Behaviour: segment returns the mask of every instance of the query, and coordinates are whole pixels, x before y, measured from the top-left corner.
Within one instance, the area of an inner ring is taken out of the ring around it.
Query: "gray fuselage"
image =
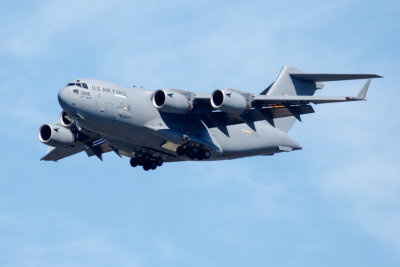
[[[79,79],[88,85],[88,89],[75,86],[67,86],[61,89],[58,95],[59,102],[63,110],[78,120],[80,127],[98,134],[114,147],[128,153],[134,152],[140,149],[154,151],[176,156],[175,161],[188,160],[187,156],[178,156],[173,149],[162,146],[168,141],[178,143],[183,134],[208,140],[214,147],[210,146],[212,152],[210,160],[219,160],[258,155],[268,155],[280,152],[301,149],[301,146],[282,131],[274,127],[267,121],[256,121],[253,128],[244,123],[225,126],[225,132],[217,127],[207,127],[194,111],[183,114],[178,114],[162,112],[153,105],[152,99],[154,91],[120,86],[112,83],[93,79]]]

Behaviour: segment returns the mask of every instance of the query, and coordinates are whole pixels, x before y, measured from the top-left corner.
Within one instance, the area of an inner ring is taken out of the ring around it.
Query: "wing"
[[[217,111],[213,109],[210,103],[211,94],[194,94],[194,104],[201,119],[209,127],[217,127],[222,131],[227,133],[226,126],[236,124],[245,123],[249,126],[254,129],[254,122],[257,121],[265,120],[274,125],[274,119],[293,116],[301,121],[300,115],[312,113],[315,111],[310,104],[318,104],[344,102],[365,100],[366,95],[370,84],[372,75],[352,74],[347,75],[343,74],[333,75],[335,74],[301,74],[295,74],[298,78],[315,80],[320,81],[328,81],[343,79],[356,79],[368,77],[369,78],[357,96],[323,96],[301,95],[254,95],[234,90],[234,92],[238,92],[248,99],[250,109],[246,112],[242,114],[237,114]]]
[[[107,152],[114,151],[119,155],[120,154],[108,144],[99,135],[84,133],[80,133],[79,141],[78,141],[73,145],[71,146],[49,147],[47,154],[41,158],[41,160],[48,161],[57,161],[75,154],[85,151],[89,157],[93,156],[97,156],[102,161],[102,154]]]
[[[49,148],[47,154],[41,158],[41,160],[48,161],[57,161],[61,159],[78,153],[84,150],[82,145],[76,145],[75,146],[67,147],[53,147],[49,146]]]
[[[270,106],[291,105],[302,105],[311,103],[316,104],[330,103],[341,102],[356,101],[365,100],[366,95],[371,81],[369,78],[366,83],[361,90],[356,96],[340,97],[342,96],[314,96],[292,95],[281,95],[283,96],[275,95],[253,95],[251,99],[252,102],[265,104]],[[203,106],[211,108],[210,101],[210,94],[195,94],[194,98],[196,102]],[[312,77],[316,79],[322,80],[322,77]],[[329,77],[333,80],[334,78],[330,76],[325,77],[325,81]],[[296,77],[300,75],[299,73]],[[343,79],[342,74],[341,78]],[[353,78],[353,76],[349,76]]]

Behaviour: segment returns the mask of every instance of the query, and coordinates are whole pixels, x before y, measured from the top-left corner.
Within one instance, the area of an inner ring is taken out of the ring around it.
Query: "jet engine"
[[[70,117],[69,116],[65,111],[62,111],[60,115],[60,119],[61,125],[65,127],[66,128],[71,128],[71,127],[73,124],[74,120]]]
[[[51,123],[53,124],[45,124],[40,127],[38,135],[41,142],[52,147],[67,146],[73,145],[75,142],[74,134],[71,131],[71,130],[64,127],[60,124],[56,123]]]
[[[172,113],[183,114],[189,111],[193,108],[192,104],[185,95],[182,94],[174,91],[168,90],[158,90],[154,93],[153,98],[153,105],[158,109],[164,112]]]
[[[216,109],[226,112],[238,114],[241,114],[246,112],[250,109],[250,105],[249,103],[244,96],[238,93],[230,91],[231,90],[225,90],[217,89],[212,93],[210,101],[213,108]]]

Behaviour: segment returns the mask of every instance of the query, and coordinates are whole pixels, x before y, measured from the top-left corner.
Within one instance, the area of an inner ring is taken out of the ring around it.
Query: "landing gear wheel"
[[[189,146],[186,146],[184,149],[184,154],[189,157],[190,157],[191,153],[191,150]]]
[[[138,162],[137,158],[134,158],[134,157],[130,159],[130,165],[133,167],[137,167],[138,166]]]
[[[176,150],[176,151],[178,155],[183,156],[185,153],[184,148],[182,146],[178,146]]]
[[[146,172],[147,171],[150,169],[149,163],[145,163],[144,165],[143,163],[143,168]]]
[[[144,162],[149,162],[151,159],[151,155],[147,153],[145,153],[142,157]]]
[[[209,150],[206,149],[202,151],[203,157],[205,159],[209,159],[211,155]]]
[[[198,161],[199,160],[203,160],[204,159],[203,152],[204,151],[199,151],[198,155],[197,156]]]
[[[191,153],[193,157],[197,157],[199,151],[197,147],[196,146],[192,146],[190,150],[191,150]]]
[[[197,147],[191,146],[186,146],[184,149],[185,155],[191,159],[192,159],[192,160],[196,158],[198,150]]]
[[[144,162],[142,156],[138,156],[137,158],[136,156],[137,165],[142,166],[143,166]]]
[[[155,162],[157,165],[158,166],[162,166],[163,165],[163,161],[162,157],[159,156],[155,158]]]
[[[157,165],[155,161],[152,161],[149,163],[150,167],[149,165],[150,169],[155,170],[157,167]]]

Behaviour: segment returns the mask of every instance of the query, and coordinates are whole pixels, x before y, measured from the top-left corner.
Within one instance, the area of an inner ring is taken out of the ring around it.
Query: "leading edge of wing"
[[[327,74],[315,73],[291,73],[290,76],[301,80],[316,82],[320,82],[339,81],[346,80],[365,79],[378,78],[382,78],[384,77],[374,74],[331,74],[325,73]]]

